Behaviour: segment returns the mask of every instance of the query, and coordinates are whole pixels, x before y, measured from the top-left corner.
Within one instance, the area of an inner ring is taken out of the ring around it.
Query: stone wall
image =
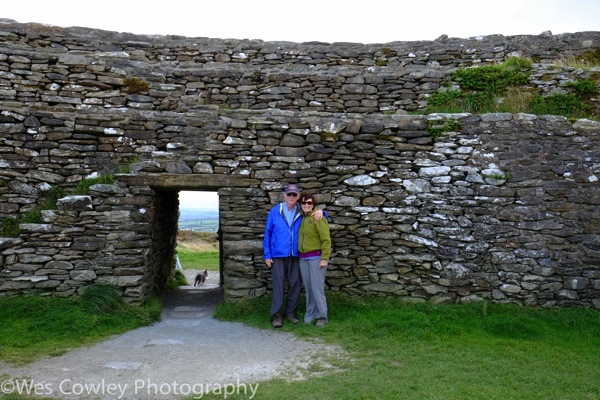
[[[511,301],[531,305],[580,305],[600,307],[599,186],[600,123],[586,120],[569,121],[561,117],[505,114],[409,115],[383,113],[390,103],[397,112],[411,107],[398,103],[409,90],[416,106],[446,77],[445,63],[499,60],[516,51],[552,58],[565,51],[579,52],[598,45],[598,33],[532,37],[495,37],[478,40],[441,39],[435,42],[393,43],[385,45],[273,43],[189,38],[139,37],[125,34],[8,23],[0,26],[0,181],[0,217],[6,219],[39,208],[54,186],[70,189],[90,174],[117,173],[115,183],[92,185],[89,195],[64,197],[56,210],[42,210],[43,223],[22,223],[19,238],[0,238],[0,296],[42,290],[70,296],[91,283],[114,283],[134,303],[161,289],[173,267],[178,190],[219,190],[225,294],[229,300],[263,295],[269,288],[269,272],[263,267],[261,242],[267,210],[280,200],[284,182],[298,182],[303,189],[314,191],[330,213],[334,252],[327,280],[328,289],[356,295],[366,293],[401,296],[408,301]],[[145,94],[127,94],[127,77],[141,77],[151,85]],[[453,127],[435,138],[430,132],[432,125]],[[383,53],[398,64],[375,65]],[[403,79],[403,89],[384,86],[395,79]],[[263,75],[259,87],[250,81],[257,71]],[[316,105],[319,93],[334,106]],[[558,86],[571,78],[563,76],[553,83]],[[421,76],[418,86],[406,76]],[[405,75],[399,73],[412,65],[415,69]],[[443,54],[456,54],[446,62]]]
[[[466,39],[440,37],[436,41],[395,42],[383,44],[266,42],[258,40],[232,40],[162,36],[143,36],[78,28],[65,29],[39,25],[0,22],[0,100],[32,105],[49,104],[68,108],[91,107],[184,111],[206,104],[219,105],[223,108],[264,109],[270,108],[288,110],[366,113],[416,111],[426,108],[428,96],[450,80],[450,75],[456,68],[504,61],[509,56],[526,56],[537,62],[531,75],[530,85],[544,93],[574,90],[564,87],[566,82],[589,77],[589,72],[565,67],[548,66],[567,57],[600,47],[600,31],[557,35],[545,34],[537,36],[505,36],[497,35]],[[149,83],[149,90],[129,95],[125,78],[137,78]]]

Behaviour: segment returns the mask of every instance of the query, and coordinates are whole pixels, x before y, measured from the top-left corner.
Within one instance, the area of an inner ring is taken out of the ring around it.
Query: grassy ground
[[[109,336],[122,333],[151,323],[159,319],[162,306],[157,299],[152,299],[142,307],[128,305],[123,303],[111,286],[91,286],[83,297],[75,298],[41,297],[36,295],[0,298],[0,360],[16,365],[28,363],[47,355],[53,356],[62,354],[71,348],[105,339]]]
[[[281,329],[304,339],[314,339],[341,346],[350,357],[341,358],[325,354],[325,362],[335,366],[333,370],[326,365],[317,363],[306,371],[310,377],[302,382],[287,376],[260,383],[256,399],[439,399],[600,400],[600,311],[577,308],[552,310],[483,303],[464,305],[406,305],[399,300],[372,297],[355,299],[336,293],[328,293],[330,324],[323,328],[287,324]],[[99,286],[81,298],[61,298],[30,296],[0,298],[0,360],[16,365],[30,362],[41,356],[62,354],[70,348],[89,343],[151,323],[160,317],[160,303],[154,299],[142,308],[126,306],[107,288]],[[216,317],[223,320],[238,321],[263,329],[271,329],[269,319],[270,296],[264,296],[251,301],[218,305]],[[1,400],[25,399],[25,397],[4,396],[0,393]],[[224,398],[219,396],[205,394],[202,398]],[[228,395],[227,398],[250,398],[243,396]],[[186,245],[190,252],[198,252]],[[305,306],[301,299],[300,310]]]
[[[198,232],[190,231],[180,230],[178,234],[177,253],[183,269],[192,269],[201,270],[206,269],[215,271],[219,271],[219,250],[217,237],[215,233]]]
[[[340,345],[350,353],[351,360],[329,360],[339,368],[339,372],[328,372],[304,381],[291,381],[284,378],[261,383],[256,398],[265,399],[319,399],[328,398],[363,399],[600,399],[600,311],[585,309],[536,309],[507,305],[476,304],[439,306],[402,304],[398,301],[379,298],[353,299],[329,293],[330,324],[324,328],[285,324],[283,329],[303,338],[313,338]],[[216,317],[226,320],[240,321],[269,330],[269,297],[249,302],[219,305]]]
[[[316,374],[304,381],[295,381],[286,376],[259,384],[256,399],[515,399],[600,399],[600,311],[585,309],[537,309],[506,305],[479,304],[438,306],[422,305],[405,305],[394,299],[371,298],[353,299],[328,292],[330,324],[323,328],[311,326],[284,324],[283,330],[308,340],[316,339],[343,347],[350,356],[345,358],[325,355],[325,361],[337,368],[333,370],[318,363],[306,372]],[[156,319],[160,304],[154,302],[141,309],[130,308],[101,292],[89,298],[74,299],[28,296],[0,299],[0,359],[17,365],[47,354],[60,354],[67,349],[146,324]],[[264,329],[272,329],[268,320],[270,297],[265,296],[256,300],[233,304],[219,304],[216,317],[223,320],[239,321]],[[3,400],[27,398],[0,395]],[[228,395],[228,398],[249,398],[245,396]],[[206,395],[202,398],[224,398],[217,396]]]

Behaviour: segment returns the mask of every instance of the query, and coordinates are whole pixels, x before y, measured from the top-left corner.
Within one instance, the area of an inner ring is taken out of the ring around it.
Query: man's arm
[[[272,232],[272,217],[271,212],[269,212],[266,223],[265,228],[263,243],[263,257],[268,268],[271,268],[272,264],[271,242]]]
[[[314,214],[313,215],[316,221],[320,221],[323,217],[328,218],[328,216],[327,212],[323,209],[316,209]]]

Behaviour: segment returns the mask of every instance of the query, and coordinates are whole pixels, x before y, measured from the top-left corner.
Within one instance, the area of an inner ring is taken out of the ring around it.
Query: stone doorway
[[[262,222],[260,230],[252,227],[256,207],[246,204],[240,206],[239,198],[248,196],[257,199],[266,196],[259,188],[261,181],[240,176],[211,174],[191,174],[187,175],[169,174],[143,174],[138,175],[128,174],[120,174],[115,177],[122,183],[130,187],[133,192],[153,192],[153,209],[148,211],[152,221],[153,238],[148,258],[147,286],[152,286],[154,292],[162,292],[169,276],[176,267],[177,232],[179,208],[179,193],[186,191],[204,192],[208,191],[217,192],[219,196],[219,227],[224,226],[228,229],[218,231],[219,255],[219,281],[210,277],[208,281],[214,287],[223,288],[226,298],[249,297],[248,291],[256,292],[256,285],[263,287],[265,283],[257,283],[253,266],[256,249],[254,245],[249,248],[247,237],[256,238],[262,231]],[[244,209],[250,215],[239,220],[239,215],[233,215],[232,209]],[[188,281],[192,286],[195,273],[191,271]],[[240,271],[240,253],[244,258],[243,271]],[[252,287],[248,287],[247,281],[252,282]],[[262,202],[268,202],[267,196]]]

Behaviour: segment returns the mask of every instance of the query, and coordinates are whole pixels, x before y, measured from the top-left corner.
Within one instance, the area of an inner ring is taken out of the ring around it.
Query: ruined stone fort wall
[[[431,42],[396,42],[383,45],[266,43],[260,41],[138,36],[108,32],[0,23],[0,217],[11,218],[39,209],[54,187],[69,189],[91,174],[117,173],[115,183],[93,185],[87,195],[62,197],[56,210],[41,210],[43,223],[21,223],[18,238],[0,238],[0,296],[42,290],[65,296],[77,293],[89,283],[111,283],[120,287],[128,301],[138,301],[161,288],[172,268],[178,203],[176,193],[181,190],[219,190],[223,251],[224,287],[228,299],[255,297],[269,291],[270,279],[262,259],[262,236],[267,210],[281,199],[282,185],[292,181],[315,193],[330,215],[334,252],[327,278],[328,289],[353,294],[400,295],[408,301],[463,302],[484,299],[545,306],[568,305],[600,306],[599,184],[600,164],[599,123],[587,120],[569,121],[563,117],[501,114],[404,115],[405,111],[420,109],[456,65],[494,61],[518,53],[546,59],[599,46],[599,33],[530,37],[492,37],[468,40],[444,38]],[[581,72],[567,69],[552,70],[539,66],[556,77],[539,81],[549,90]],[[130,93],[132,77],[149,84],[141,93]],[[433,127],[450,127],[438,135],[431,134]]]

